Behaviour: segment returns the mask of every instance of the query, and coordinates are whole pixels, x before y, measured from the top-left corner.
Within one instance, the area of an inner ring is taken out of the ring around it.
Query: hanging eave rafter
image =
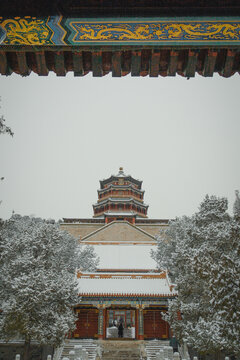
[[[45,77],[52,71],[58,76],[65,76],[67,72],[73,72],[75,76],[83,76],[91,72],[93,76],[98,77],[111,73],[113,77],[120,77],[129,74],[133,76],[173,76],[177,74],[188,78],[193,76],[197,73],[206,77],[211,77],[214,73],[218,73],[222,76],[229,77],[240,71],[240,6],[233,0],[227,3],[220,0],[215,0],[215,7],[208,5],[206,1],[187,0],[189,1],[167,0],[159,2],[153,1],[140,1],[130,0],[124,8],[124,2],[120,0],[112,7],[110,1],[103,0],[100,6],[98,1],[59,1],[53,1],[53,6],[39,9],[34,7],[28,16],[23,16],[20,6],[14,11],[14,7],[2,9],[0,20],[0,73],[4,75],[15,73],[26,76],[33,72]],[[117,8],[119,16],[115,17]],[[106,14],[103,18],[103,8]],[[148,18],[142,15],[148,13]],[[30,5],[35,3],[29,0]]]

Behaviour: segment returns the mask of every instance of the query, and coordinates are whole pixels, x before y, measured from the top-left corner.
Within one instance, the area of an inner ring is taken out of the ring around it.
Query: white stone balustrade
[[[73,350],[69,351],[69,360],[75,360],[75,352],[76,351]]]
[[[82,353],[82,360],[88,360],[88,354],[87,350],[83,348]]]
[[[81,360],[82,358],[82,349],[83,351],[82,345],[75,345],[74,348],[76,359],[80,359]]]
[[[160,360],[164,360],[164,352],[161,348],[159,351],[160,356]]]
[[[180,360],[180,356],[178,352],[174,352],[173,356],[173,360]]]
[[[178,352],[174,352],[173,354],[173,348],[169,346],[170,347],[164,347],[157,352],[155,354],[155,360],[190,360],[190,358],[188,359],[180,358],[180,354]],[[198,358],[199,357],[195,356],[191,359],[194,360],[198,360]],[[230,358],[229,357],[225,357],[225,360],[230,360]],[[166,356],[166,350],[168,350],[168,356]],[[147,358],[150,359],[150,357]]]
[[[168,357],[168,346],[164,346],[163,349],[164,355],[164,359],[167,359]]]
[[[173,360],[173,349],[170,345],[168,348],[168,358],[169,360]]]

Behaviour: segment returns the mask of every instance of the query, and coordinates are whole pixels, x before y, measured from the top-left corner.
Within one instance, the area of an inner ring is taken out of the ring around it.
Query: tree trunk
[[[30,338],[26,339],[25,340],[24,347],[24,351],[23,360],[30,360]]]

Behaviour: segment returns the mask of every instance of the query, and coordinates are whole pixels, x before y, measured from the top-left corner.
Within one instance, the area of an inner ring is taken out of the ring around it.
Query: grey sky
[[[92,205],[97,199],[98,181],[118,172],[119,166],[123,166],[125,173],[142,180],[145,191],[145,200],[149,205],[149,218],[173,218],[184,214],[189,215],[197,210],[199,204],[207,193],[228,197],[231,212],[234,199],[234,189],[240,189],[240,177],[239,156],[240,152],[239,89],[239,74],[229,79],[224,79],[217,75],[212,79],[205,79],[199,76],[188,81],[184,78],[133,78],[129,76],[119,79],[114,79],[110,76],[102,78],[94,78],[90,75],[82,78],[74,78],[71,73],[65,78],[57,78],[53,73],[46,78],[33,75],[25,78],[15,75],[8,77],[0,77],[1,111],[15,134],[13,138],[6,135],[0,137],[1,158],[0,163],[0,175],[6,178],[0,184],[0,198],[3,202],[0,207],[0,217],[8,218],[13,210],[18,213],[58,219],[64,217],[92,217]]]

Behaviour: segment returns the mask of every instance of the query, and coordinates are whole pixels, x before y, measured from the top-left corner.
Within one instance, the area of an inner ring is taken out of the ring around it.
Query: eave
[[[65,17],[60,15],[35,18],[30,16],[19,18],[0,18],[0,74],[9,75],[14,72],[27,77],[32,71],[41,76],[47,76],[50,71],[55,72],[57,76],[64,76],[69,72],[73,72],[75,76],[83,76],[91,72],[94,77],[100,77],[110,73],[115,77],[120,77],[129,74],[133,76],[148,76],[153,77],[178,75],[189,78],[199,74],[205,77],[210,77],[217,73],[224,77],[229,77],[240,72],[240,16],[230,17],[176,17],[124,18],[120,17],[110,18],[94,18],[83,19],[79,17]],[[127,176],[123,178],[132,182],[141,187],[141,182]],[[114,176],[100,182],[101,186],[118,177]]]
[[[110,189],[117,190],[121,190],[132,189],[136,192],[140,194],[142,194],[146,191],[144,190],[140,190],[135,187],[131,184],[125,185],[117,185],[111,184],[107,187],[102,189],[98,189],[97,191],[99,194],[109,191]]]
[[[142,200],[142,202],[135,199],[131,197],[116,198],[112,197],[111,198],[107,198],[102,200],[98,200],[98,203],[92,205],[94,209],[100,207],[105,204],[117,204],[132,203],[136,204],[138,206],[142,207],[146,209],[150,206],[148,205],[146,205]]]
[[[112,181],[116,181],[120,179],[124,179],[124,181],[130,181],[128,182],[133,183],[139,186],[139,189],[141,189],[142,181],[140,181],[131,177],[132,176],[128,176],[120,177],[112,175],[112,176],[106,179],[102,180],[100,180],[100,185],[102,190],[104,186],[105,185],[112,182]]]
[[[92,298],[97,297],[97,298],[101,297],[116,298],[114,297],[121,298],[125,297],[142,298],[162,298],[166,299],[173,298],[177,297],[178,294],[177,293],[165,294],[160,294],[162,293],[157,294],[153,294],[149,293],[150,294],[139,293],[141,294],[135,293],[113,293],[115,294],[109,293],[83,293],[79,292],[78,295],[82,297],[90,297]]]

